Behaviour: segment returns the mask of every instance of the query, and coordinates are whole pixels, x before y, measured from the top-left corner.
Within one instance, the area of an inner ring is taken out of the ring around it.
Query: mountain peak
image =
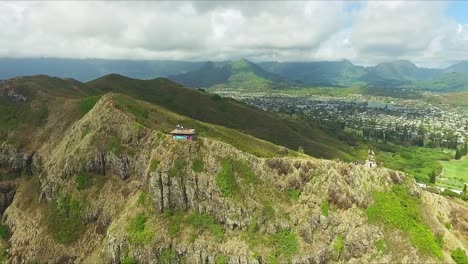
[[[207,69],[211,69],[215,68],[215,63],[212,61],[208,61],[204,63],[202,67],[202,68]]]
[[[408,67],[417,68],[417,65],[407,60],[394,60],[396,61],[391,61],[378,64],[376,67],[383,66],[403,67]]]
[[[234,61],[230,62],[230,64],[233,68],[237,69],[249,67],[256,66],[253,62],[248,61],[247,59],[241,58],[241,59]]]

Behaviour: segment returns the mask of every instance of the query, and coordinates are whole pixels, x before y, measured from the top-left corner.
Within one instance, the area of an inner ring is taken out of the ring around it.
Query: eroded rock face
[[[25,102],[29,99],[28,98],[20,93],[19,93],[14,89],[10,89],[7,93],[8,97],[13,101],[17,103]]]
[[[106,153],[97,153],[94,158],[92,158],[87,162],[86,169],[87,172],[94,173],[102,175],[105,175],[110,172],[115,174],[119,176],[123,180],[129,179],[132,169],[130,164],[134,163],[133,158],[126,155],[116,155],[111,152]]]
[[[4,212],[12,202],[16,192],[16,184],[8,182],[0,182],[0,214],[3,214]]]
[[[19,171],[17,172],[25,171],[30,173],[33,169],[32,165],[33,163],[34,152],[30,153],[22,151],[17,149],[11,145],[4,143],[0,145],[0,167],[4,167],[10,170]]]
[[[0,93],[2,93],[7,96],[12,101],[16,103],[22,103],[27,101],[28,99],[27,97],[20,93],[17,89],[14,84],[8,81],[1,81],[0,84]]]

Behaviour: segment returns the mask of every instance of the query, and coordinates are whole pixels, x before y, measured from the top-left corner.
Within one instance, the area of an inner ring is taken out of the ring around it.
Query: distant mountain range
[[[319,83],[339,85],[344,86],[369,85],[383,87],[399,87],[449,91],[461,90],[468,89],[467,75],[468,73],[468,62],[462,62],[449,67],[445,69],[432,69],[419,67],[408,61],[401,60],[392,62],[382,63],[372,67],[364,67],[355,65],[346,60],[334,62],[287,63],[269,62],[259,63],[265,69],[284,77],[312,85]]]
[[[329,61],[321,62],[263,62],[256,64],[245,59],[219,64],[209,62],[197,70],[178,75],[169,76],[170,79],[190,87],[237,89],[261,90],[267,88],[294,88],[323,86],[327,87],[340,86],[344,87],[355,86],[367,86],[383,88],[409,88],[450,92],[455,91],[468,90],[468,63],[464,62],[442,69],[421,68],[408,61],[397,61],[379,64],[372,67],[357,66],[346,60],[333,62]]]
[[[292,82],[287,80],[276,74],[266,71],[258,65],[245,59],[240,59],[240,60],[223,63],[206,62],[200,69],[182,74],[178,75],[170,76],[168,78],[181,84],[191,87],[199,88],[204,87],[215,87],[219,89],[227,88],[230,89],[249,89],[253,88],[257,89],[286,88],[292,85]]]
[[[142,60],[138,61],[130,60],[114,60],[92,59],[55,59],[51,58],[23,59],[0,58],[0,79],[7,79],[22,76],[45,75],[63,78],[73,78],[82,81],[90,81],[105,75],[114,73],[140,79],[151,79],[158,77],[183,73],[189,71],[195,70],[202,66],[205,62],[172,61]]]
[[[355,65],[348,60],[336,61],[302,62],[266,62],[254,63],[245,59],[235,61],[213,62],[165,61],[102,60],[96,59],[0,59],[0,79],[6,79],[19,76],[42,74],[64,78],[72,78],[82,81],[88,81],[106,74],[115,73],[139,79],[152,79],[156,77],[167,77],[188,87],[245,90],[261,90],[312,87],[355,86],[367,86],[383,88],[408,88],[450,92],[455,91],[468,90],[468,61],[463,61],[443,69],[435,69],[419,67],[411,62],[402,60],[383,63],[370,67],[366,67]]]

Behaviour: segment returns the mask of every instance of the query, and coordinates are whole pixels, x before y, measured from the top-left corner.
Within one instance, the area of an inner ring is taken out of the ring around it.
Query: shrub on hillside
[[[468,264],[468,258],[465,251],[464,251],[460,248],[458,248],[452,252],[451,255],[454,261],[458,264]]]
[[[287,161],[282,159],[275,158],[267,160],[267,165],[272,169],[276,170],[278,173],[278,175],[286,175],[292,172],[293,170],[293,168],[291,164]]]
[[[407,234],[411,243],[420,251],[425,254],[435,256],[441,259],[442,255],[442,251],[437,239],[427,226],[423,223],[419,203],[420,205],[420,200],[412,197],[405,188],[404,186],[394,185],[391,192],[375,192],[373,195],[374,199],[374,203],[367,208],[366,212],[370,223],[379,223],[393,227],[401,230]]]

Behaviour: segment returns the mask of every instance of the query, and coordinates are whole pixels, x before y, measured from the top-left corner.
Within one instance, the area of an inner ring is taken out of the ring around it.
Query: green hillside
[[[462,61],[456,64],[452,65],[446,69],[445,68],[445,72],[449,73],[452,72],[456,72],[461,73],[468,74],[468,61]]]
[[[415,86],[419,89],[447,92],[454,92],[459,91],[468,90],[468,75],[463,73],[455,72],[447,73],[443,75],[439,78],[432,80],[418,82]]]
[[[159,60],[135,60],[105,59],[86,59],[42,58],[0,58],[0,79],[8,79],[20,76],[40,75],[39,74],[64,78],[73,78],[83,82],[92,80],[111,73],[116,73],[135,78],[145,79],[178,74],[197,69],[204,63],[202,62],[174,61],[170,60],[163,61]]]
[[[300,154],[274,144],[240,132],[236,130],[213,124],[203,122],[181,115],[175,113],[163,107],[148,102],[137,100],[129,96],[121,94],[112,94],[112,98],[115,102],[117,107],[134,115],[140,124],[158,131],[171,131],[178,124],[182,124],[187,127],[195,129],[199,137],[207,137],[225,142],[243,151],[254,155],[258,157],[293,156],[299,156]]]
[[[443,166],[443,172],[440,178],[437,179],[437,185],[443,187],[455,189],[462,191],[465,185],[468,185],[468,158],[465,157],[460,160],[440,161]]]
[[[121,93],[164,107],[173,112],[201,121],[234,129],[261,139],[296,150],[301,146],[307,154],[317,157],[332,158],[339,158],[347,160],[354,160],[348,153],[352,151],[348,145],[328,135],[323,131],[303,121],[293,119],[264,111],[231,99],[222,98],[216,95],[196,90],[188,89],[167,79],[159,78],[152,80],[137,80],[118,75],[109,75],[87,83],[87,85],[103,92]]]
[[[34,147],[38,140],[38,135],[46,138],[50,136],[50,131],[55,128],[49,127],[44,127],[48,120],[53,119],[61,120],[61,125],[66,126],[79,118],[80,114],[76,111],[74,107],[69,107],[69,104],[73,104],[80,98],[99,93],[99,91],[76,80],[55,78],[41,75],[40,76],[20,77],[1,82],[0,85],[0,139],[19,147]]]
[[[38,129],[50,128],[51,137],[35,136],[41,144],[27,151],[7,144],[0,145],[0,181],[3,196],[0,247],[3,261],[13,262],[17,259],[30,259],[39,263],[197,263],[202,255],[210,263],[290,263],[312,263],[318,258],[332,262],[397,262],[404,258],[413,263],[450,263],[450,253],[465,242],[466,210],[464,204],[421,191],[412,179],[403,173],[378,167],[370,168],[349,163],[314,159],[304,155],[299,157],[278,157],[276,152],[279,147],[233,130],[198,121],[177,114],[161,106],[137,100],[128,95],[112,93],[100,97],[56,98],[61,102]],[[195,141],[176,141],[160,131],[179,122],[187,123],[200,130],[202,137]],[[68,118],[54,118],[64,111],[79,113],[81,117],[66,125]],[[249,154],[253,148],[276,157],[259,158]],[[235,142],[224,143],[228,137],[234,138]],[[456,256],[465,257],[460,248]],[[47,97],[37,97],[38,102]]]
[[[249,151],[247,142],[251,142],[248,138],[235,136],[234,130],[295,150],[302,147],[307,154],[317,157],[330,158],[338,158],[346,160],[355,160],[347,153],[352,153],[353,149],[345,143],[334,138],[318,128],[304,121],[297,120],[260,110],[231,99],[227,99],[205,92],[185,88],[169,80],[162,78],[151,80],[138,80],[116,75],[109,75],[85,84],[74,80],[66,80],[44,76],[37,76],[17,78],[2,83],[0,91],[0,111],[0,133],[1,139],[19,145],[34,145],[31,135],[42,134],[46,137],[50,136],[46,129],[40,126],[50,118],[62,118],[64,124],[72,123],[83,115],[93,104],[99,98],[94,96],[110,92],[124,94],[130,98],[135,98],[166,109],[172,112],[192,118],[184,121],[189,125],[199,129],[200,133],[224,140],[250,153],[255,153],[253,146],[259,143],[251,144]],[[268,146],[267,151],[257,150],[259,156],[270,156],[282,151]],[[25,97],[25,101],[16,102],[7,96],[10,91]],[[171,129],[176,123],[172,118],[170,122],[160,122],[160,129]],[[206,128],[195,121],[213,124],[212,128]],[[235,129],[230,132],[221,127]]]
[[[366,83],[359,79],[367,73],[367,71],[364,67],[355,65],[346,60],[341,61],[308,62],[286,62],[282,63],[278,62],[263,62],[258,64],[266,70],[277,74],[285,78],[309,85],[320,86],[332,86],[336,85],[343,86],[349,86],[365,84]]]
[[[405,81],[417,81],[431,79],[435,78],[441,74],[441,70],[421,68],[412,63],[408,61],[402,60],[398,61],[383,63],[379,64],[374,67],[369,68],[369,72],[368,75],[364,76],[363,79],[368,81],[381,80],[395,80],[404,82]]]
[[[266,71],[257,65],[245,59],[240,59],[240,60],[216,64],[212,62],[207,62],[204,66],[197,70],[178,75],[167,77],[170,79],[189,87],[202,88],[231,89],[248,90],[250,91],[280,88],[288,88],[294,85],[275,74]]]

